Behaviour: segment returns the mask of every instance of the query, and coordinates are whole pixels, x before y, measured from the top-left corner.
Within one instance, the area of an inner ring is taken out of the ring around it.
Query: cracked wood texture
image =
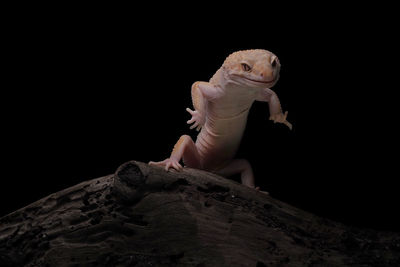
[[[0,219],[0,266],[283,266],[400,266],[400,234],[348,227],[342,224],[321,218],[291,206],[232,181],[207,172],[186,168],[181,172],[165,172],[162,168],[149,166],[142,162],[131,161],[120,166],[115,174],[85,182],[51,195]]]

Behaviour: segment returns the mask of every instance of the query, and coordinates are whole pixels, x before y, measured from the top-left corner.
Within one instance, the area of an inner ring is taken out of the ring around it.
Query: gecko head
[[[276,55],[266,50],[258,49],[253,50],[244,50],[233,53],[227,57],[222,67],[230,80],[250,88],[269,88],[275,85],[275,84],[279,78],[280,63]]]

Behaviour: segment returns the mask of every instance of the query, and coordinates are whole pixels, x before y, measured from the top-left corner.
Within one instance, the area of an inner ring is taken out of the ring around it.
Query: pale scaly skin
[[[182,159],[185,166],[210,171],[225,177],[240,173],[242,182],[246,186],[257,189],[254,184],[254,177],[252,169],[248,161],[243,159],[233,159],[240,144],[246,125],[249,110],[254,101],[269,102],[270,120],[284,124],[292,130],[292,126],[286,119],[288,112],[283,113],[277,95],[270,89],[279,79],[280,64],[277,56],[267,50],[256,49],[235,52],[228,56],[221,67],[208,82],[195,82],[192,86],[192,99],[195,110],[185,109],[193,116],[187,123],[192,124],[191,129],[196,128],[199,133],[194,143],[189,135],[182,135],[174,147],[170,157],[163,161],[157,162],[149,162],[149,164],[164,167],[167,171],[171,168],[181,171],[182,165],[178,162]]]

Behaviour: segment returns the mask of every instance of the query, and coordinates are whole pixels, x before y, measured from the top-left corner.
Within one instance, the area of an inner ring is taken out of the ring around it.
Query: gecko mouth
[[[256,80],[245,77],[243,77],[244,79],[254,82],[258,83],[267,84],[274,82],[276,79],[276,78],[271,79],[273,80],[268,81],[264,81]]]

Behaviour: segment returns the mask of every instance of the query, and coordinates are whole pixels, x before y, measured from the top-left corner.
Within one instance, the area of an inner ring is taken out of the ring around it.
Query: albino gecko
[[[292,129],[292,125],[286,120],[288,112],[282,113],[281,105],[277,96],[270,88],[275,85],[279,77],[280,63],[276,55],[266,50],[257,49],[238,51],[228,56],[221,67],[208,82],[195,82],[192,86],[191,92],[193,105],[195,110],[186,109],[193,117],[186,123],[191,124],[190,129],[196,128],[199,133],[195,142],[187,135],[182,135],[174,147],[170,157],[160,162],[149,162],[150,165],[163,166],[167,171],[171,168],[182,171],[181,158],[186,167],[201,169],[215,173],[225,177],[240,173],[242,184],[258,190],[255,186],[252,168],[248,161],[244,159],[233,159],[240,144],[246,125],[249,110],[254,101],[263,101],[269,103],[270,119],[276,122],[283,123]]]

